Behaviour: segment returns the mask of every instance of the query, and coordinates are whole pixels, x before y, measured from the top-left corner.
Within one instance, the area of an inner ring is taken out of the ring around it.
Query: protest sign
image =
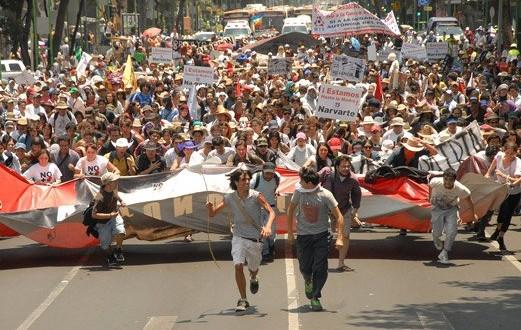
[[[271,75],[284,75],[290,72],[291,72],[292,67],[292,63],[290,59],[284,58],[275,57],[268,60],[268,74]]]
[[[356,82],[360,82],[363,78],[365,71],[366,64],[365,60],[344,55],[334,55],[331,67],[331,79],[339,79]]]
[[[368,60],[369,61],[377,61],[377,56],[376,45],[372,44],[368,46],[367,54]]]
[[[425,45],[428,60],[431,61],[435,61],[444,59],[449,52],[448,42],[427,42]]]
[[[76,71],[76,76],[79,77],[85,74],[87,68],[92,58],[92,56],[85,52],[83,52],[77,66]]]
[[[173,59],[173,53],[172,49],[168,48],[158,47],[152,47],[152,49],[151,53],[149,57],[149,62],[152,63],[156,63],[171,64],[171,63]]]
[[[213,84],[215,81],[215,73],[214,69],[210,67],[194,66],[184,66],[183,79],[183,87],[191,87],[192,85],[205,84]]]
[[[396,35],[386,23],[357,3],[352,2],[347,4],[340,6],[333,12],[323,12],[316,6],[313,7],[312,16],[312,34],[327,37],[351,35],[361,35],[374,33],[383,34],[394,36]]]
[[[193,39],[173,39],[172,42],[172,50],[177,51],[182,47],[183,43],[184,43],[198,47],[204,46],[210,44],[210,41],[199,40]]]
[[[398,52],[390,48],[388,48],[386,47],[379,50],[377,56],[377,60],[380,62],[386,61],[388,60],[388,56],[391,52],[395,52],[395,54]]]
[[[427,56],[426,49],[420,45],[416,44],[408,43],[404,43],[402,44],[401,53],[403,57],[403,58],[407,58],[416,60],[421,61],[427,60]]]
[[[390,12],[389,12],[385,19],[382,20],[391,30],[393,32],[397,35],[401,35],[400,29],[399,28],[393,11],[392,11]]]
[[[316,117],[335,119],[345,121],[352,121],[356,120],[360,103],[363,92],[361,89],[351,87],[339,86],[328,84],[323,84],[320,89],[317,106]]]
[[[26,71],[14,77],[15,82],[19,85],[30,85],[34,84],[36,80],[35,79],[33,75],[28,71]]]
[[[443,171],[449,168],[457,170],[459,166],[466,158],[475,154],[486,147],[477,122],[474,121],[461,131],[445,141],[436,145],[438,153],[437,155],[430,157],[421,157],[419,160],[419,169],[429,171]]]

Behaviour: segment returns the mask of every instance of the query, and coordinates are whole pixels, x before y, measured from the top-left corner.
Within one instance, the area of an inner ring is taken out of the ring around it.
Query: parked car
[[[203,41],[212,41],[216,37],[216,33],[214,32],[199,31],[193,35],[193,39]]]
[[[427,27],[427,32],[433,31],[438,41],[444,41],[443,37],[445,33],[445,38],[449,38],[451,34],[458,40],[463,34],[463,31],[458,21],[455,17],[431,17],[428,22]]]
[[[22,73],[26,70],[26,68],[23,62],[19,60],[2,60],[0,64],[1,68],[2,78],[6,79],[13,78],[18,75]]]

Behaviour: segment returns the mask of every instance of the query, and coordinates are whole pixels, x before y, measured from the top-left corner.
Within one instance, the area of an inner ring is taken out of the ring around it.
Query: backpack
[[[261,175],[263,174],[259,172],[255,177],[255,181],[253,189],[255,189],[254,190],[258,188],[260,181],[260,179]],[[274,176],[276,187],[278,187],[280,182],[280,177],[279,177],[276,172]]]
[[[59,115],[59,113],[57,112],[55,112],[53,119],[54,126],[56,123],[56,121]],[[66,113],[69,120],[72,121],[73,121],[72,118],[73,115],[72,114],[70,111],[67,111]]]
[[[94,201],[91,201],[89,205],[83,212],[83,225],[87,226],[86,232],[87,236],[93,235],[92,236],[98,239],[99,235],[99,234],[96,228],[95,227],[97,222],[92,216]]]
[[[128,157],[131,154],[125,153],[124,160],[125,158],[125,164],[127,172],[127,175],[129,175],[129,168],[128,161]],[[113,160],[115,159],[116,155],[116,151],[111,151],[109,155],[109,162],[113,164]]]

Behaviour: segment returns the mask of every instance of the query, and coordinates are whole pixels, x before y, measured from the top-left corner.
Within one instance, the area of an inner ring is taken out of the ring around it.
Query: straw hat
[[[223,105],[218,105],[215,114],[215,116],[222,114],[226,115],[230,121],[232,118],[231,114],[225,109]]]
[[[405,124],[403,118],[399,117],[393,117],[389,123],[390,128],[391,127],[396,126],[404,126]]]
[[[380,124],[378,123],[374,120],[372,116],[365,116],[363,121],[359,123],[361,124],[359,125],[367,125]]]
[[[142,126],[141,120],[139,118],[135,118],[133,121],[132,126],[134,128],[141,128]]]
[[[404,145],[403,143],[403,147],[413,152],[418,152],[424,149],[424,147],[422,144],[420,139],[413,137],[411,139],[410,137]]]

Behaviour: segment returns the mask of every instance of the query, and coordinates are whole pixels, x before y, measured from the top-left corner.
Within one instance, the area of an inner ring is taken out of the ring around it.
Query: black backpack
[[[83,225],[87,226],[86,232],[87,236],[93,235],[92,236],[98,239],[99,235],[99,234],[95,227],[97,222],[92,216],[94,201],[91,201],[91,202],[88,207],[84,210],[83,215]]]

